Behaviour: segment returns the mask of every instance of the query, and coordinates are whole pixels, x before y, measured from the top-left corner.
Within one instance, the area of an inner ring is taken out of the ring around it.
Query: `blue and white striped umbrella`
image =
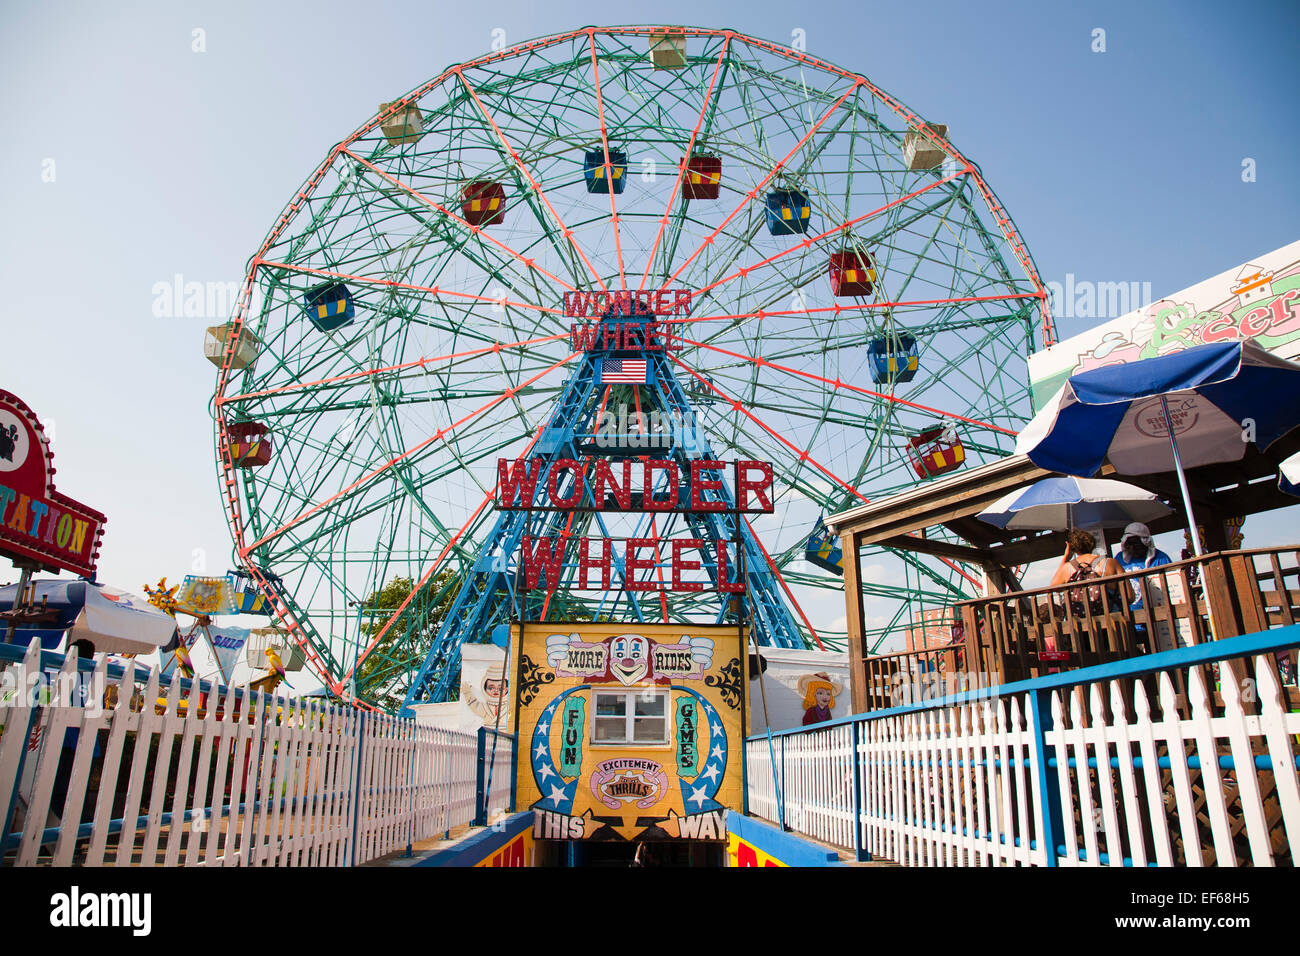
[[[1032,486],[1009,493],[978,515],[981,520],[1004,530],[1065,530],[1075,527],[1122,527],[1132,522],[1148,522],[1169,515],[1173,511],[1153,493],[1127,483],[1106,479],[1092,479],[1067,476],[1043,479]]]
[[[1019,434],[1016,449],[1044,469],[1087,477],[1096,476],[1107,463],[1120,475],[1177,472],[1189,521],[1195,522],[1183,469],[1242,459],[1251,440],[1262,450],[1300,424],[1300,366],[1271,354],[1251,341],[1201,346],[1150,359],[1095,369],[1073,376]],[[1199,555],[1199,540],[1192,536]]]

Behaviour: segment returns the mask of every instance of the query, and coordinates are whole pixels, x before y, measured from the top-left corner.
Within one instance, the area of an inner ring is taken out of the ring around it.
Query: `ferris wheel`
[[[511,591],[508,520],[493,505],[498,460],[541,454],[556,435],[629,434],[646,434],[653,413],[685,415],[700,437],[699,455],[773,463],[775,510],[732,529],[750,550],[752,617],[762,643],[843,648],[841,556],[820,525],[824,515],[1007,453],[1031,410],[1025,356],[1053,337],[1044,290],[1027,249],[980,171],[946,136],[868,80],[797,50],[725,30],[625,26],[552,35],[453,67],[389,104],[331,150],[289,202],[250,262],[242,300],[230,324],[209,330],[209,355],[219,367],[215,404],[219,477],[239,563],[257,580],[315,671],[335,690],[386,707],[396,699],[444,699],[455,687],[459,643],[484,641],[521,606]],[[974,571],[939,559],[883,552],[865,560],[873,642],[974,591]],[[530,612],[554,618],[696,621],[723,614],[712,596],[615,588],[605,591],[558,590]],[[675,344],[630,381],[605,376],[572,327],[640,308],[670,327]],[[582,517],[603,532],[673,536],[672,516]],[[411,582],[398,602],[375,599],[394,580]]]

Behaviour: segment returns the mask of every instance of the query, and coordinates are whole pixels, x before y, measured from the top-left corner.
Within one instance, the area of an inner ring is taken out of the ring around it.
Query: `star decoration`
[[[706,787],[701,786],[692,790],[688,802],[696,803],[697,807],[702,805],[706,798]]]
[[[543,764],[538,772],[538,776],[541,782],[543,782],[550,776],[556,774],[549,764]]]
[[[710,754],[710,759],[716,759],[720,761],[725,758],[725,753],[720,746],[715,745]]]
[[[555,786],[551,786],[550,793],[547,798],[557,807],[566,799],[567,795],[563,789]]]
[[[548,751],[545,743],[539,743],[534,754],[535,757],[540,757],[548,755]]]
[[[711,782],[715,782],[719,774],[719,768],[717,764],[710,763],[701,775],[701,779],[706,779]]]

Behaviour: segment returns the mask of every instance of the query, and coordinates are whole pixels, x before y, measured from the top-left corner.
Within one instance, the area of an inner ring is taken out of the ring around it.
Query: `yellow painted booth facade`
[[[607,624],[550,622],[515,625],[511,655],[516,693],[517,806],[534,810],[533,837],[548,840],[726,840],[726,810],[742,807],[742,770],[748,663],[745,632],[736,626]]]

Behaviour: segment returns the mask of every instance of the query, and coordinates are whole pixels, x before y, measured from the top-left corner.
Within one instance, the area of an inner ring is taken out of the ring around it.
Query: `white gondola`
[[[204,341],[204,356],[217,367],[222,367],[224,363],[228,340],[234,332],[233,323],[207,328]],[[235,369],[244,369],[252,367],[261,350],[261,340],[247,327],[240,332],[229,366]]]
[[[269,648],[274,650],[286,672],[300,671],[305,665],[305,655],[301,647],[289,637],[286,632],[277,628],[260,628],[251,630],[246,647],[246,661],[253,670],[270,670],[272,666],[265,653]]]
[[[940,167],[948,156],[946,151],[934,145],[930,139],[917,130],[911,130],[905,136],[903,146],[903,157],[908,170],[928,170]],[[928,131],[942,141],[947,139],[947,126],[942,124],[927,124]]]
[[[381,122],[381,129],[389,144],[395,146],[418,141],[424,133],[424,123],[422,113],[415,104],[406,104]],[[398,103],[381,103],[378,111],[382,114]]]
[[[687,64],[685,36],[662,33],[652,33],[649,38],[650,56],[656,70],[676,70],[685,68]]]

